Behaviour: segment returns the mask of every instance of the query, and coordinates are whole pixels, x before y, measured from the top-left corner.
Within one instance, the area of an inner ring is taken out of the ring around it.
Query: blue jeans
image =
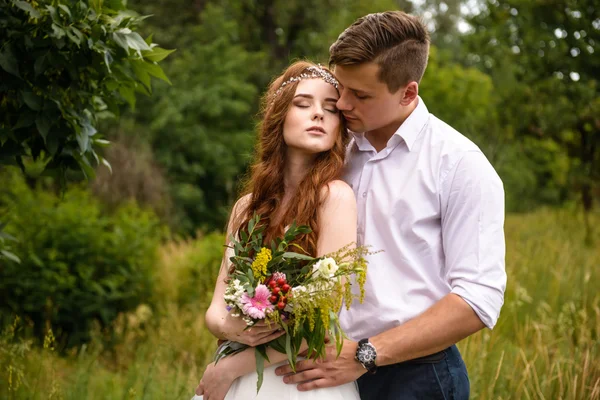
[[[470,391],[469,381],[466,367],[456,346],[453,345],[442,352],[436,359],[420,361],[416,360],[382,367],[378,367],[376,374],[370,375],[365,373],[358,381],[361,400],[446,400],[468,400]]]

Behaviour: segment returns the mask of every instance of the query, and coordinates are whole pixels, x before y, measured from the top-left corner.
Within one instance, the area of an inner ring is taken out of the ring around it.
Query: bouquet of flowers
[[[314,359],[325,356],[326,339],[335,342],[338,355],[341,351],[344,337],[337,314],[344,302],[348,309],[355,297],[363,301],[367,264],[365,256],[372,253],[365,247],[352,248],[352,243],[329,255],[317,258],[309,256],[300,246],[294,243],[298,235],[311,232],[310,228],[292,223],[283,236],[271,241],[270,245],[265,245],[263,235],[264,227],[259,224],[260,216],[256,215],[249,221],[247,229],[239,232],[239,240],[231,236],[231,244],[235,255],[230,258],[231,266],[228,272],[227,285],[224,297],[229,312],[236,317],[243,318],[248,328],[263,320],[285,330],[285,334],[266,344],[255,347],[258,380],[257,393],[263,381],[264,361],[268,360],[266,349],[270,347],[286,355],[293,370],[304,339],[308,346],[306,357]],[[220,345],[215,357],[216,362],[223,357],[245,350],[248,346],[237,342],[225,341]],[[359,294],[354,294],[352,284],[357,284],[360,288]]]

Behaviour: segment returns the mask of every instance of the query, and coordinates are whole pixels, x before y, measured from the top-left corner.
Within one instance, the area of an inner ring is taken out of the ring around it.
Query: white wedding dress
[[[271,400],[275,399],[280,400],[360,400],[358,389],[356,382],[351,382],[340,386],[313,390],[304,392],[298,391],[296,384],[287,384],[283,382],[283,377],[275,375],[275,370],[278,366],[286,364],[287,361],[265,368],[263,378],[263,383],[258,394],[256,393],[257,373],[255,372],[246,375],[235,380],[224,400]],[[202,396],[195,395],[191,400],[203,400]]]

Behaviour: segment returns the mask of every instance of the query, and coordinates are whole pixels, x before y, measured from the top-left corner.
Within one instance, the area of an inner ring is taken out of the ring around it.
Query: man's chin
[[[366,132],[366,130],[364,126],[357,120],[352,121],[348,119],[346,125],[349,130],[355,133],[362,133]]]

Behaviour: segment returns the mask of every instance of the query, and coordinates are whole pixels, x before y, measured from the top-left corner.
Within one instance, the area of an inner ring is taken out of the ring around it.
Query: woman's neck
[[[309,154],[293,149],[288,148],[286,156],[286,163],[284,169],[284,189],[285,193],[284,197],[292,196],[308,172],[314,161],[316,156],[313,154]]]

